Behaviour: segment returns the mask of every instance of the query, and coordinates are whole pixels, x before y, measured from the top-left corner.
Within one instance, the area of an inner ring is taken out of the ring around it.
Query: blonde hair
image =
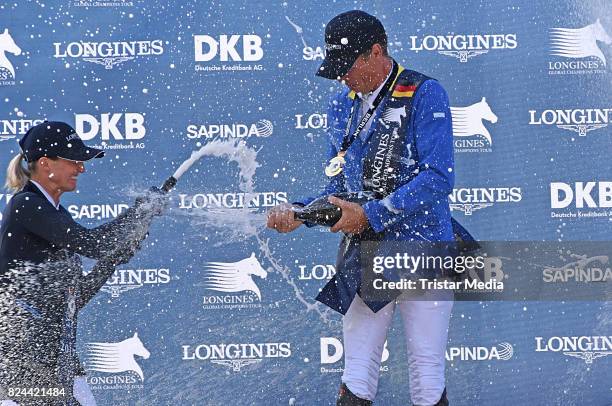
[[[16,192],[22,189],[30,178],[31,174],[34,170],[36,163],[28,163],[26,168],[22,163],[25,157],[21,152],[10,161],[7,169],[7,173],[5,187],[11,191]]]

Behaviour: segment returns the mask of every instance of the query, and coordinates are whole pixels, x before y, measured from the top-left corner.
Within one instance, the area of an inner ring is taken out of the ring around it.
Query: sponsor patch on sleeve
[[[433,116],[434,119],[439,118],[445,118],[445,113],[443,112],[435,112],[434,111]]]

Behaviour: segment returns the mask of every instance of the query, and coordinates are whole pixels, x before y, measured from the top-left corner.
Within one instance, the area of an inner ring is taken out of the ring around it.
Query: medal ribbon
[[[339,156],[343,156],[372,116],[380,103],[390,89],[396,78],[399,69],[397,63],[394,59],[391,73],[372,104],[361,120],[354,132],[349,136],[350,129],[355,109],[355,101],[352,105],[340,152],[338,154]]]

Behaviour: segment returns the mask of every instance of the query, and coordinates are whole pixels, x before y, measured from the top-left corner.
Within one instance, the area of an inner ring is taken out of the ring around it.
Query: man
[[[387,35],[379,19],[361,11],[350,11],[337,16],[328,23],[325,31],[326,57],[316,75],[339,81],[349,86],[332,100],[328,113],[330,146],[326,173],[330,178],[329,184],[320,196],[338,192],[367,190],[377,193],[381,198],[361,205],[330,197],[329,201],[342,209],[342,217],[330,230],[345,234],[339,250],[336,275],[324,288],[317,299],[343,314],[345,365],[337,405],[371,405],[376,395],[381,355],[395,307],[399,307],[403,321],[408,353],[411,401],[416,405],[448,405],[444,380],[445,351],[453,294],[446,291],[425,291],[419,300],[384,300],[364,294],[361,284],[367,270],[362,270],[360,264],[361,244],[366,241],[453,241],[453,229],[447,197],[452,190],[454,182],[451,114],[447,94],[437,81],[417,72],[403,69],[387,54]],[[294,219],[290,205],[282,205],[273,209],[268,216],[268,226],[280,232],[291,232],[303,223]],[[312,197],[295,204],[309,204]]]

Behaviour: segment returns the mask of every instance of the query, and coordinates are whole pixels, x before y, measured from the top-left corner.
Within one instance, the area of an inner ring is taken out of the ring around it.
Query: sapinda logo
[[[273,131],[273,125],[271,121],[266,119],[261,119],[251,124],[236,123],[232,124],[206,124],[200,125],[192,124],[187,126],[187,137],[191,139],[205,139],[209,140],[216,139],[239,138],[260,137],[266,138],[272,135]]]
[[[216,59],[223,62],[232,61],[240,62],[238,61],[253,62],[263,59],[262,39],[257,35],[249,34],[247,35],[220,35],[218,39],[208,35],[194,35],[194,50],[196,62],[207,62]]]
[[[145,115],[138,113],[104,113],[97,116],[86,114],[75,114],[75,129],[84,141],[91,140],[99,136],[102,141],[106,141],[115,140],[119,141],[128,140],[141,140],[146,136]]]
[[[482,361],[501,360],[506,361],[511,359],[514,353],[513,346],[507,342],[502,342],[494,346],[451,346],[447,348],[445,355],[446,360],[451,362],[456,360],[467,361]]]
[[[586,283],[599,282],[608,282],[612,281],[612,270],[609,266],[609,257],[605,255],[590,257],[583,256],[579,260],[567,263],[560,267],[546,267],[543,271],[543,276],[542,280],[546,283],[555,283],[582,282]]]
[[[576,182],[572,184],[561,182],[554,182],[550,184],[550,190],[551,208],[556,209],[566,208],[572,205],[576,208],[612,208],[612,181],[600,181],[598,182],[592,181],[590,182]]]
[[[68,211],[75,220],[88,219],[94,219],[98,220],[114,218],[118,216],[129,207],[127,204],[92,204],[88,205],[72,205],[68,206]]]
[[[303,51],[303,56],[302,56],[304,60],[324,60],[325,56],[325,50],[322,46],[313,47],[308,45],[304,37],[303,28],[294,22],[287,16],[284,17],[287,21],[293,28],[296,32],[300,38],[303,46],[302,53]]]

